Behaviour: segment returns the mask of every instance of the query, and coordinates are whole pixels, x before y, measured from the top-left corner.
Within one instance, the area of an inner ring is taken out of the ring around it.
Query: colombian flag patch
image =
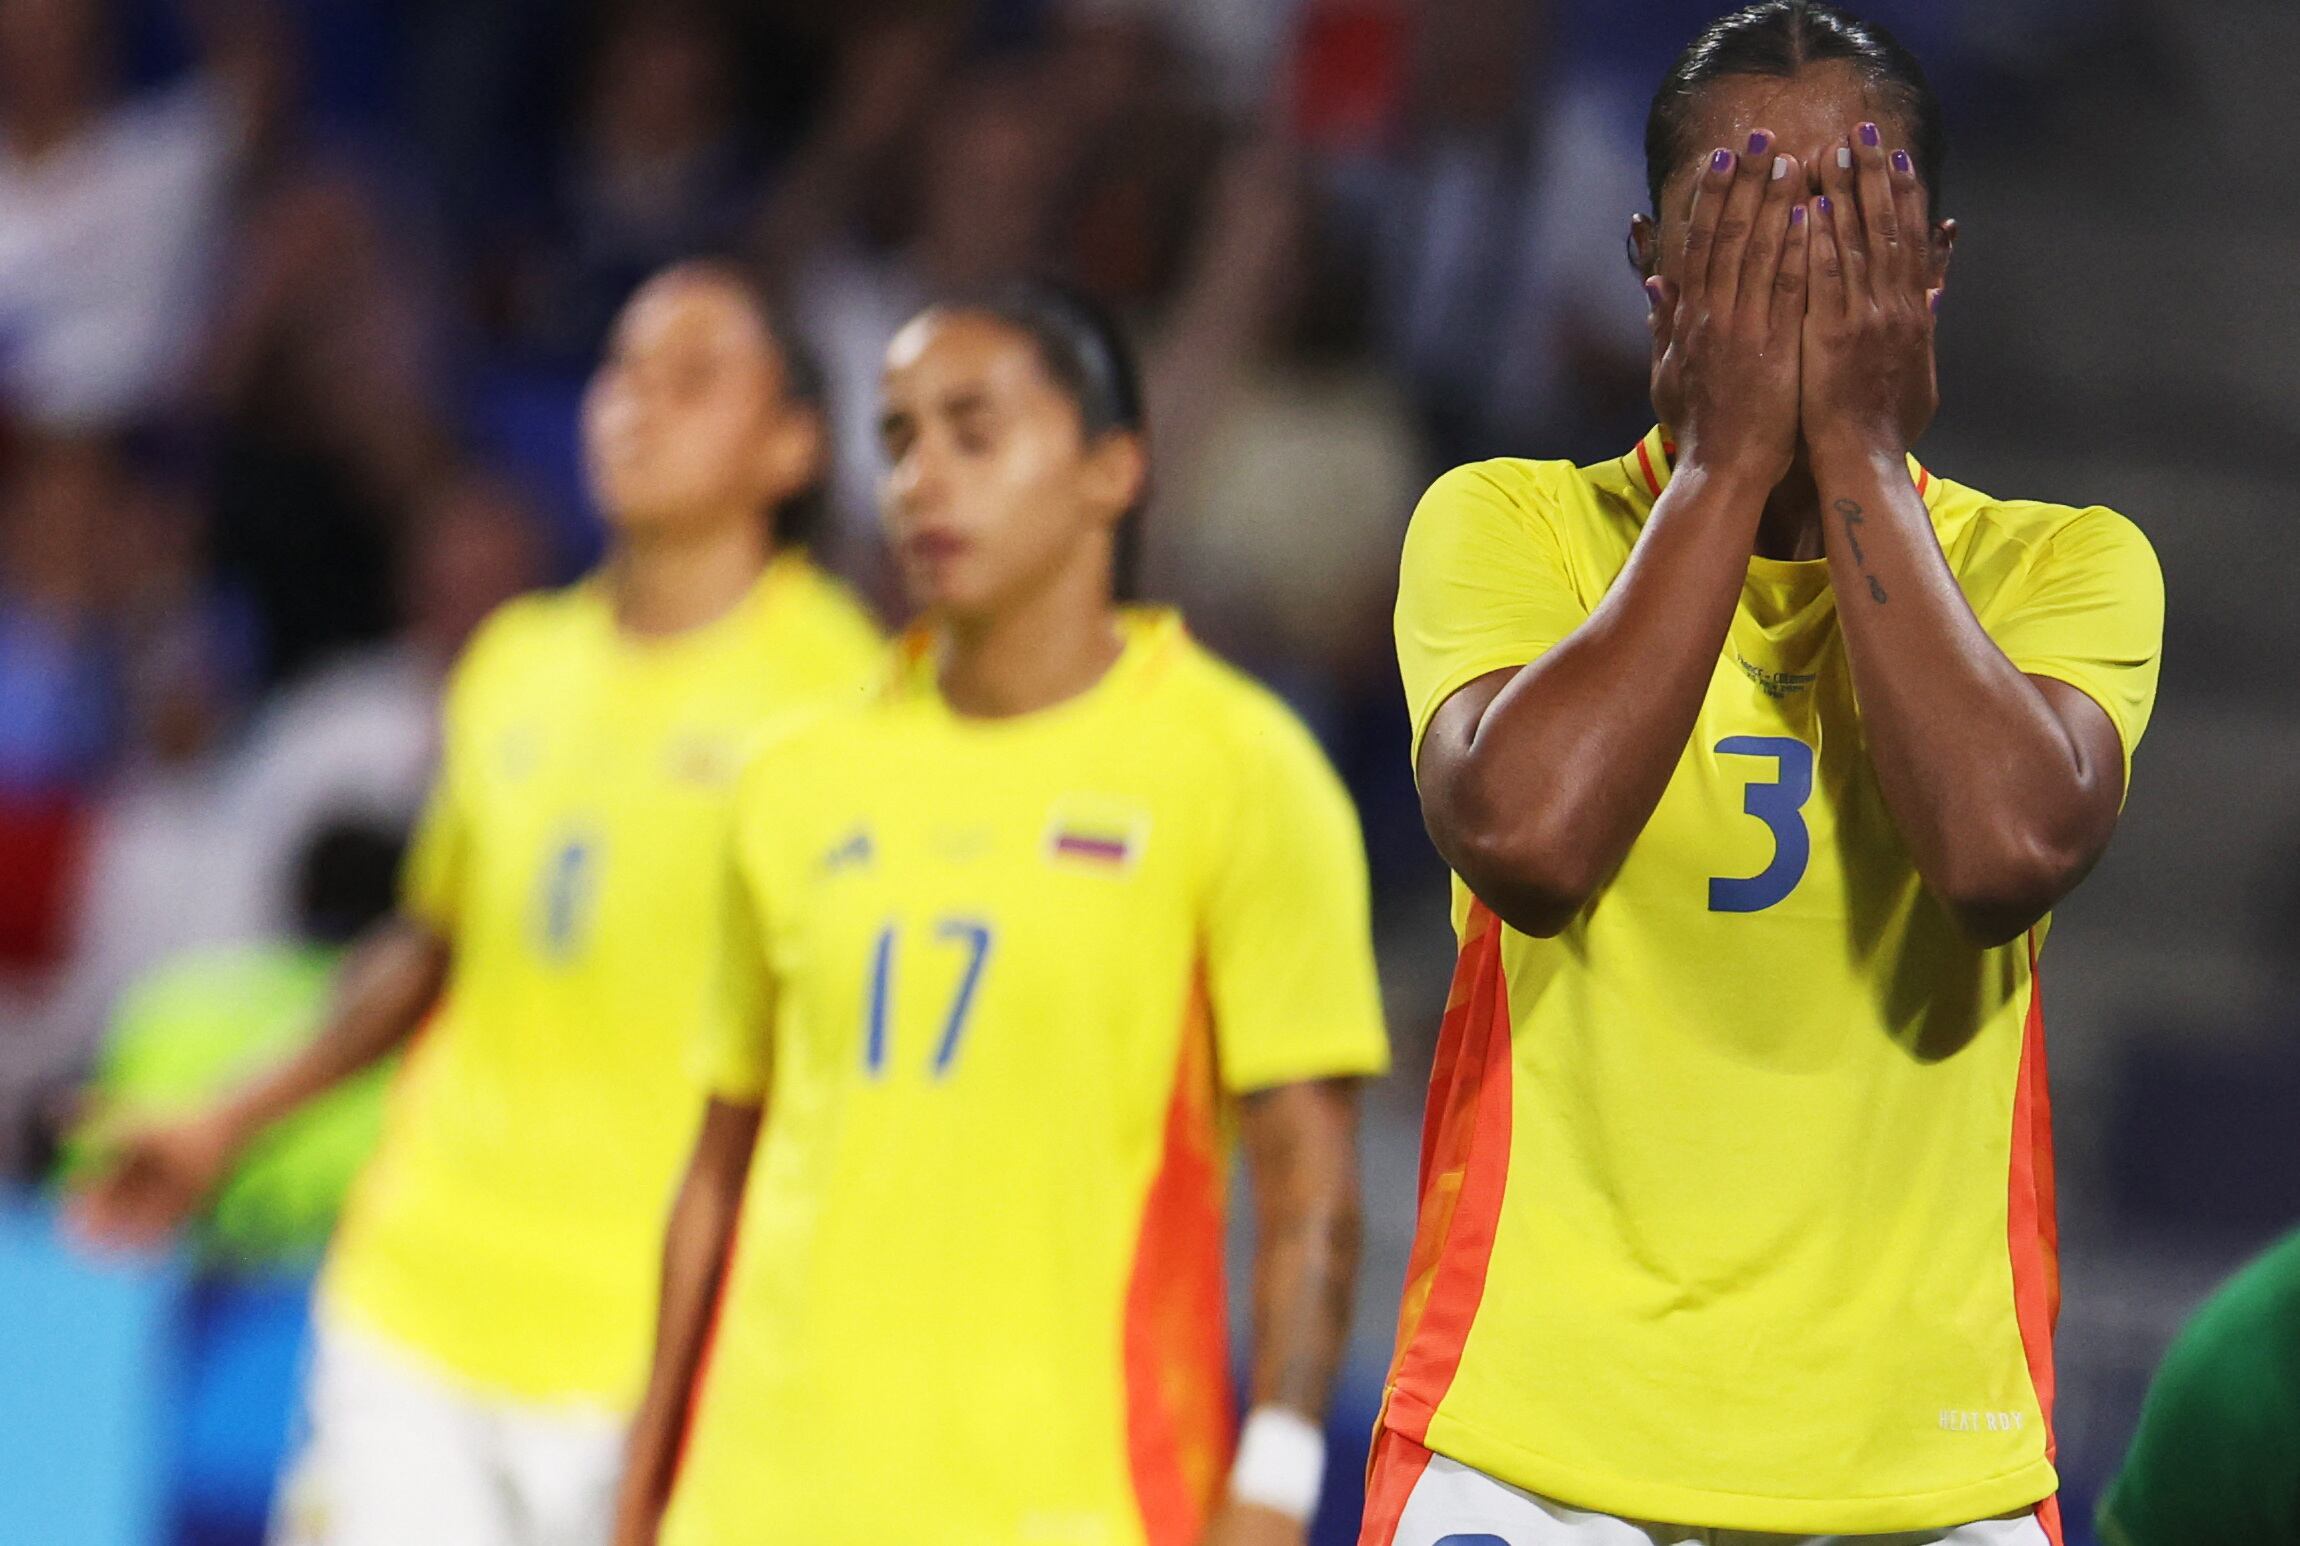
[[[1049,823],[1045,847],[1047,858],[1101,868],[1126,869],[1139,858],[1148,823],[1145,814],[1085,809],[1066,802],[1056,808]]]

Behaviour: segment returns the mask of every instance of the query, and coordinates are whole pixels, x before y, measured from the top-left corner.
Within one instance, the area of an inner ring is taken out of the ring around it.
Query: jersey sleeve
[[[743,1104],[764,1102],[775,1071],[775,975],[773,951],[777,854],[773,813],[784,809],[778,742],[753,756],[737,783],[727,829],[715,944],[695,1046],[695,1074],[711,1095]]]
[[[2087,509],[2052,537],[2017,604],[1994,631],[1995,642],[2022,673],[2063,681],[2091,697],[2108,715],[2120,736],[2128,788],[2132,757],[2151,716],[2158,680],[2165,604],[2162,575],[2151,545],[2133,522],[2109,509]]]
[[[1459,466],[1436,480],[1417,506],[1405,539],[1394,625],[1397,652],[1411,720],[1413,756],[1436,710],[1462,686],[1493,671],[1525,665],[1565,638],[1588,615],[1574,588],[1550,512],[1531,479],[1505,478],[1494,463]]]
[[[1216,862],[1204,929],[1207,975],[1221,1080],[1234,1093],[1319,1078],[1380,1075],[1389,1065],[1372,945],[1367,870],[1357,816],[1346,791],[1306,728],[1274,704],[1242,733],[1231,829]]]
[[[460,799],[443,763],[419,817],[401,874],[400,903],[403,911],[443,933],[454,930],[466,864],[466,828]]]
[[[726,845],[720,903],[715,924],[717,939],[694,1052],[695,1072],[709,1095],[737,1103],[763,1103],[772,1079],[774,1002],[767,909],[771,881],[747,816],[760,799],[769,799],[755,763],[739,785],[730,840]]]
[[[455,930],[468,873],[471,829],[468,791],[485,683],[499,654],[504,614],[499,612],[472,641],[452,672],[442,701],[439,763],[403,863],[400,881],[400,905],[403,911],[445,934]]]
[[[772,1002],[764,932],[755,895],[741,864],[730,855],[718,930],[719,938],[695,1053],[697,1075],[710,1095],[737,1103],[756,1103],[764,1100],[772,1075]]]

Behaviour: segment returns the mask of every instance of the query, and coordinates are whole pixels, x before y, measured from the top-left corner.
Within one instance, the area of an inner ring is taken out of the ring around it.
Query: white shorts
[[[607,1546],[626,1426],[620,1416],[587,1407],[537,1406],[496,1398],[453,1383],[404,1350],[322,1316],[306,1397],[306,1436],[275,1503],[271,1546]]]
[[[2059,1546],[2059,1539],[2035,1513],[1976,1522],[1948,1529],[1859,1536],[1794,1536],[1658,1523],[1578,1510],[1515,1487],[1384,1431],[1377,1436],[1362,1546],[1834,1546]]]

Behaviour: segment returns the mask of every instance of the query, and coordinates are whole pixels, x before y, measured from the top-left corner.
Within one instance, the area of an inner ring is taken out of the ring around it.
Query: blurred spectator
[[[93,1121],[64,1149],[64,1176],[97,1157],[107,1120],[160,1117],[204,1106],[246,1074],[308,1038],[320,1020],[344,947],[392,906],[401,845],[397,829],[330,820],[306,835],[297,854],[294,927],[274,941],[185,953],[157,965],[122,994],[83,1099]],[[310,1266],[321,1254],[351,1182],[377,1139],[391,1064],[386,1062],[347,1082],[261,1135],[220,1187],[193,1237],[201,1255],[235,1272]]]
[[[1038,105],[1043,76],[1020,61],[969,75],[944,92],[920,131],[914,189],[916,204],[908,241],[894,248],[880,247],[852,223],[830,232],[818,251],[779,256],[791,279],[801,332],[817,347],[828,378],[835,431],[833,499],[851,534],[875,529],[873,490],[880,461],[875,404],[883,353],[896,328],[932,294],[991,282],[1041,265],[1065,163],[1064,149]],[[906,73],[912,56],[889,54],[877,68]],[[857,79],[851,89],[874,94],[875,82]]]
[[[1288,689],[1330,731],[1335,698],[1368,683],[1386,705],[1394,690],[1386,635],[1365,623],[1386,613],[1394,585],[1394,554],[1424,473],[1408,400],[1379,369],[1370,350],[1362,269],[1308,210],[1299,178],[1269,168],[1231,189],[1237,213],[1268,224],[1267,289],[1228,340],[1211,349],[1201,340],[1188,352],[1195,362],[1226,351],[1238,357],[1230,384],[1173,391],[1176,398],[1213,395],[1214,406],[1160,469],[1169,477],[1148,535],[1159,588],[1190,597],[1198,628],[1215,644]],[[1220,265],[1233,276],[1249,267],[1233,252]]]
[[[104,633],[100,592],[107,520],[116,505],[118,475],[109,452],[95,440],[41,442],[28,449],[0,497],[0,791],[20,795],[85,788],[103,767],[117,736],[119,710],[115,664]]]
[[[1193,251],[1213,239],[1204,228],[1239,223],[1223,204],[1224,126],[1193,89],[1176,41],[1139,8],[1102,11],[1089,4],[1072,15],[1045,59],[1047,89],[1038,112],[1067,151],[1044,258],[1073,282],[1122,314],[1155,319],[1168,303],[1185,304]],[[1232,284],[1233,291],[1267,288],[1259,271]],[[1264,136],[1241,135],[1246,145],[1263,144]]]
[[[214,854],[211,884],[219,906],[245,913],[251,932],[264,937],[289,928],[296,847],[326,811],[346,812],[395,829],[411,825],[429,785],[437,750],[440,696],[449,668],[474,630],[499,604],[545,580],[540,521],[517,489],[485,473],[470,472],[443,486],[424,504],[397,582],[400,630],[392,639],[321,668],[280,696],[257,720],[229,775],[222,819],[231,839]]]
[[[114,77],[107,11],[99,0],[0,0],[0,393],[18,415],[43,425],[83,427],[115,424],[155,406],[178,379],[183,346],[196,330],[201,290],[241,127],[228,59],[176,86],[138,99],[122,99]]]
[[[1548,7],[1533,0],[1463,0],[1415,12],[1397,104],[1394,153],[1369,159],[1363,152],[1365,129],[1327,131],[1352,153],[1332,161],[1333,182],[1376,235],[1385,346],[1417,396],[1441,465],[1497,454],[1599,456],[1643,430],[1647,344],[1641,301],[1623,255],[1628,217],[1643,206],[1642,91],[1608,76],[1562,72],[1551,47]],[[1345,95],[1354,79],[1328,63],[1320,80]],[[1338,20],[1305,37],[1336,53]],[[1376,97],[1342,120],[1345,127],[1379,107]],[[1336,0],[1341,13],[1369,11],[1366,0]]]
[[[435,753],[439,692],[454,652],[488,610],[538,578],[534,521],[514,494],[475,477],[442,489],[412,548],[402,583],[408,628],[404,641],[349,658],[278,704],[242,751],[225,742],[236,718],[228,635],[180,626],[174,669],[155,693],[128,759],[94,815],[66,972],[43,1013],[51,1068],[85,1059],[118,993],[162,957],[197,947],[271,937],[287,922],[286,874],[309,822],[325,811],[347,807],[390,825],[407,820],[421,800]]]
[[[184,498],[102,439],[39,446],[27,460],[0,525],[0,639],[0,693],[16,711],[4,716],[20,784],[0,797],[0,841],[25,867],[9,872],[7,913],[18,972],[0,1006],[0,1172],[22,1165],[25,1103],[88,1051],[110,990],[148,959],[135,944],[150,939],[157,948],[208,925],[201,903],[198,844],[213,754],[245,705],[251,651],[246,617],[206,582],[197,517]]]
[[[197,521],[183,499],[103,450],[91,509],[98,582],[95,621],[113,670],[116,735],[105,776],[85,807],[83,843],[68,874],[58,878],[60,961],[0,1010],[0,1174],[37,1158],[26,1121],[37,1102],[86,1063],[115,994],[155,960],[182,947],[240,936],[246,920],[216,902],[217,856],[232,840],[217,820],[226,746],[246,708],[253,653],[245,614],[205,581]]]
[[[1382,921],[1426,891],[1433,871],[1408,769],[1405,725],[1387,628],[1403,525],[1426,478],[1427,455],[1409,396],[1372,350],[1367,268],[1313,197],[1292,158],[1249,146],[1225,168],[1204,264],[1224,282],[1195,284],[1153,350],[1162,406],[1159,498],[1146,529],[1153,593],[1184,598],[1195,630],[1281,690],[1314,726],[1357,800]]]
[[[1397,151],[1358,175],[1382,242],[1383,299],[1389,348],[1425,407],[1441,442],[1441,461],[1459,461],[1493,418],[1494,330],[1522,283],[1524,211],[1533,174],[1533,104],[1525,88],[1535,76],[1540,39],[1533,7],[1523,0],[1463,0],[1463,4],[1429,8],[1418,15],[1411,37]]]
[[[257,621],[239,593],[213,575],[207,562],[208,532],[199,492],[182,469],[145,454],[126,461],[112,502],[104,512],[100,545],[105,578],[105,603],[119,658],[122,735],[118,750],[130,767],[190,765],[207,757],[233,737],[253,699],[261,654]]]
[[[232,29],[249,83],[250,151],[230,205],[220,285],[189,392],[189,405],[214,456],[210,477],[214,562],[252,600],[263,622],[267,679],[282,681],[336,649],[381,638],[392,621],[388,578],[398,534],[416,498],[442,473],[452,444],[441,410],[445,382],[438,347],[443,332],[417,220],[353,159],[322,148],[306,129],[299,35],[270,0],[241,0]]]
[[[1567,456],[1585,463],[1619,454],[1650,427],[1650,338],[1641,281],[1626,254],[1629,219],[1646,205],[1642,148],[1645,95],[1606,79],[1554,71],[1538,93],[1542,106],[1533,142],[1535,161],[1518,227],[1508,234],[1516,262],[1495,339],[1492,402],[1471,453]]]
[[[83,839],[85,800],[114,743],[119,721],[116,662],[103,629],[98,591],[101,565],[99,543],[113,475],[107,456],[94,443],[44,442],[27,447],[0,494],[0,876],[0,974],[34,975],[51,966],[64,946],[68,899]],[[0,1036],[12,1030],[15,1018],[0,1004]]]
[[[598,351],[612,317],[643,277],[677,258],[731,247],[748,221],[757,198],[756,167],[736,112],[736,73],[742,56],[727,10],[694,0],[622,5],[613,12],[588,71],[571,143],[520,243],[511,299],[513,337],[528,351],[558,366],[587,367]]]

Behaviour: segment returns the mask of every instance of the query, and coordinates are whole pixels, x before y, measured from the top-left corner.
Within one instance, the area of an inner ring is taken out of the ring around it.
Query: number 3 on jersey
[[[966,952],[960,976],[945,1015],[930,1067],[936,1079],[947,1074],[958,1053],[993,937],[989,925],[973,919],[952,918],[939,921],[932,932],[934,940],[958,946]],[[899,930],[891,923],[881,929],[873,945],[866,1005],[864,1061],[868,1074],[882,1076],[888,1061],[889,1021]]]
[[[1764,822],[1774,838],[1774,856],[1759,874],[1746,878],[1716,877],[1709,880],[1709,909],[1714,912],[1750,913],[1765,910],[1784,900],[1803,877],[1810,860],[1810,835],[1801,813],[1813,788],[1813,749],[1795,738],[1745,735],[1723,738],[1715,748],[1718,755],[1770,759],[1774,764],[1774,777],[1752,779],[1744,791],[1744,812]]]

